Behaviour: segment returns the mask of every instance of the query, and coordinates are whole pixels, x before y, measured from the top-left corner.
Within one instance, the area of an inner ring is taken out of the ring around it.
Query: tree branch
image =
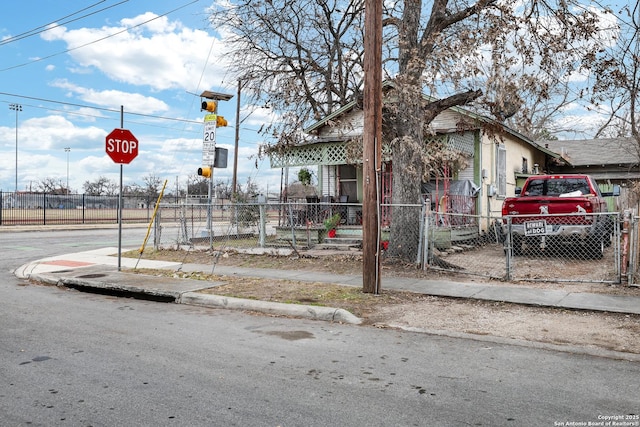
[[[452,95],[448,97],[428,103],[425,107],[425,115],[426,119],[425,122],[428,123],[440,113],[452,107],[457,106],[465,105],[479,98],[484,93],[479,89],[477,90],[472,90]]]

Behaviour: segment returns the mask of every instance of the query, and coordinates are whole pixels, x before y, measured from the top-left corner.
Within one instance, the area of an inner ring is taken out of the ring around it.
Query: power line
[[[120,114],[120,110],[111,108],[99,107],[83,104],[60,101],[37,97],[15,94],[4,92],[0,92],[0,95],[2,95],[37,101],[46,102],[56,104],[65,105],[82,108],[86,108],[101,111]],[[148,114],[125,111],[125,114],[136,116],[172,121],[182,122],[196,124],[201,124],[201,121],[192,120]]]
[[[101,1],[73,13],[30,30],[4,40],[0,41],[0,46],[6,44],[21,40],[53,29],[69,23],[77,21],[120,5],[129,1],[130,0],[124,0],[120,2],[98,10],[81,16],[76,18],[65,21],[64,20],[70,17],[96,6],[97,4],[102,3],[107,0],[101,0]],[[56,23],[59,21],[63,21],[64,22]]]
[[[57,56],[77,50],[91,45],[107,39],[129,31],[131,29],[136,28],[180,10],[190,5],[199,1],[200,0],[194,0],[167,12],[133,26],[129,27],[106,36],[81,45],[59,52],[35,59],[28,62],[1,69],[0,72],[19,68]]]

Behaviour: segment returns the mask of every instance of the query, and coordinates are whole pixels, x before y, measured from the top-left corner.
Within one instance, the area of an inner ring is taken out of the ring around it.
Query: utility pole
[[[235,197],[237,190],[237,168],[238,160],[239,140],[240,118],[241,86],[241,82],[242,81],[238,80],[237,99],[237,104],[235,120],[235,134],[234,157],[233,167],[232,186],[232,197],[236,198]]]
[[[68,196],[70,194],[69,185],[69,154],[71,150],[70,147],[65,147],[64,150],[67,154],[67,165],[66,184],[66,192]]]
[[[363,292],[379,294],[381,290],[380,241],[380,220],[379,216],[381,164],[382,121],[382,0],[365,0],[364,72],[364,98],[363,102],[364,118],[363,149]]]

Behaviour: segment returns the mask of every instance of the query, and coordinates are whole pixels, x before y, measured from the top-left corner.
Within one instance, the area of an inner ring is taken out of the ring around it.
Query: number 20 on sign
[[[204,119],[204,124],[203,143],[215,143],[216,135],[216,124],[217,114],[207,114]]]

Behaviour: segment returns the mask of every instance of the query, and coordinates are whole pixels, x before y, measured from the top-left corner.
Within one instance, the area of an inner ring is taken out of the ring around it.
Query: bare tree
[[[136,183],[135,183],[128,185],[124,186],[123,190],[123,194],[129,196],[141,197],[145,197],[147,195],[146,190]]]
[[[188,194],[191,195],[206,196],[208,193],[208,188],[209,186],[207,178],[195,175],[189,177],[188,186]]]
[[[68,194],[66,186],[61,179],[49,178],[45,178],[36,184],[36,191],[51,194],[57,194],[61,195],[64,194]]]
[[[298,142],[301,124],[320,119],[349,102],[360,92],[363,80],[362,74],[363,4],[363,0],[307,0],[303,1],[269,0],[240,0],[230,11],[225,5],[214,11],[211,17],[212,24],[219,29],[227,29],[233,34],[226,42],[232,58],[230,65],[237,75],[248,95],[265,102],[279,114],[278,122],[264,127],[263,133],[271,135],[284,145]]]
[[[85,194],[93,196],[109,195],[110,196],[118,194],[119,186],[116,182],[109,179],[103,176],[102,176],[93,181],[85,181],[83,187]]]
[[[606,50],[585,58],[585,62],[594,70],[592,74],[591,99],[592,104],[610,113],[596,132],[596,137],[634,137],[637,143],[640,154],[640,129],[638,119],[640,112],[640,5],[637,3],[623,6],[618,15],[624,18],[617,21],[617,36]]]
[[[400,204],[421,203],[421,183],[452,154],[425,147],[424,138],[426,126],[440,113],[451,107],[472,104],[481,112],[491,113],[500,121],[519,112],[525,92],[539,92],[542,99],[550,99],[555,84],[566,82],[571,73],[583,66],[582,58],[593,54],[599,47],[589,40],[599,31],[597,14],[581,5],[578,0],[525,1],[517,2],[490,0],[432,0],[429,4],[419,0],[386,2],[383,36],[385,72],[396,82],[393,102],[385,104],[385,140],[391,143],[393,167],[393,202]],[[359,96],[362,86],[362,57],[363,5],[362,1],[312,0],[293,2],[282,0],[243,0],[236,8],[215,10],[212,19],[217,28],[234,34],[229,44],[233,57],[232,66],[254,96],[262,96],[281,114],[277,123],[268,129],[281,145],[295,143],[301,127],[310,121],[320,119]],[[415,259],[418,239],[417,215],[405,209],[393,213],[390,254],[410,260]],[[425,92],[437,100],[425,102]]]
[[[143,189],[143,192],[147,197],[154,198],[158,197],[159,193],[160,193],[161,179],[153,173],[151,173],[143,178],[145,186]]]

